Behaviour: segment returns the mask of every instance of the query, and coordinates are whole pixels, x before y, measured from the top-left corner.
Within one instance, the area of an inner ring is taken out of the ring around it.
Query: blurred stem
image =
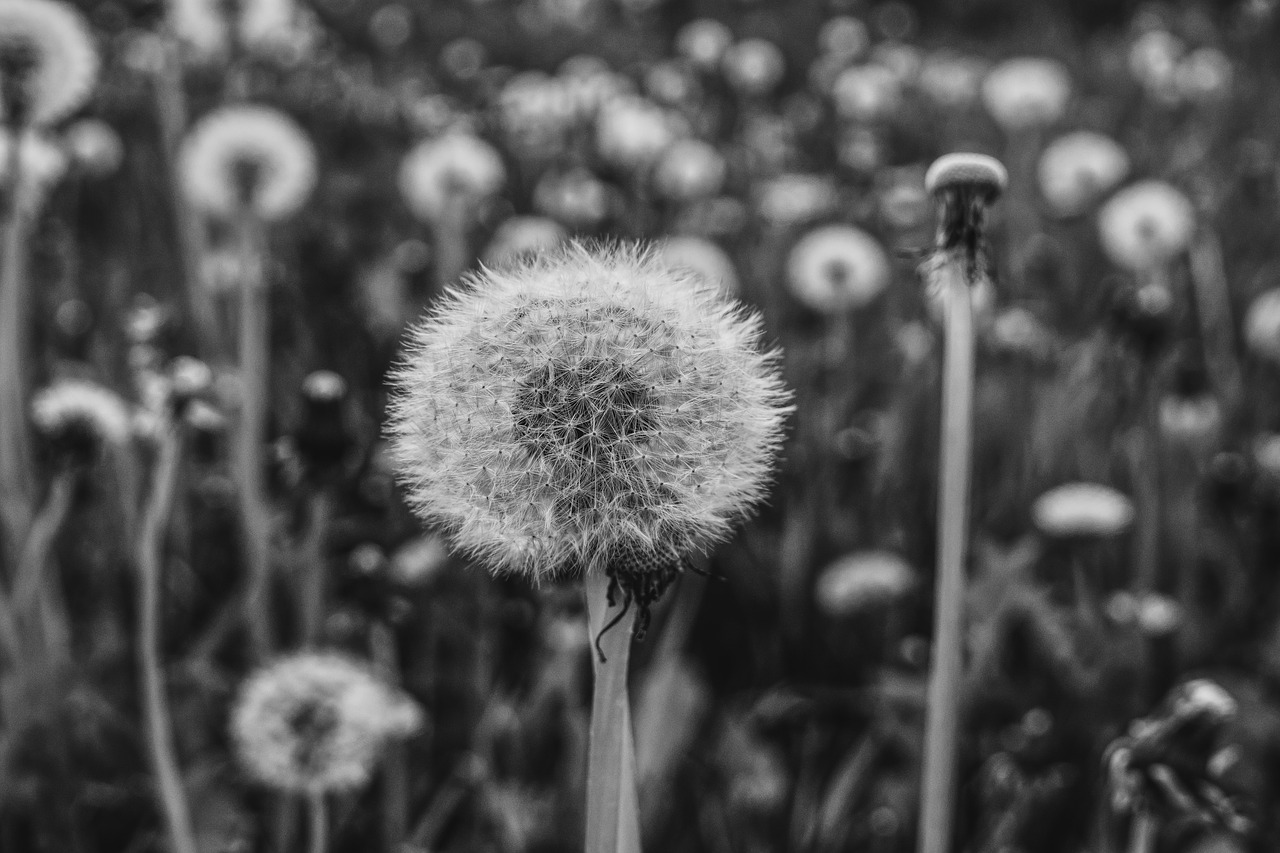
[[[0,515],[9,554],[16,555],[32,513],[32,480],[26,401],[29,292],[27,277],[27,253],[32,221],[32,211],[24,209],[20,195],[21,179],[20,141],[23,129],[6,125],[10,145],[6,170],[9,177],[2,209],[3,255],[0,259]]]
[[[950,849],[962,672],[964,587],[972,433],[972,407],[974,376],[974,339],[970,284],[954,258],[937,273],[946,276],[947,305],[938,526],[939,553],[935,603],[935,628],[928,698],[919,853],[945,853]]]
[[[308,794],[309,842],[309,853],[325,853],[328,847],[327,832],[327,814],[324,791],[315,790]]]
[[[408,819],[408,762],[403,749],[395,748],[387,750],[382,762],[383,781],[382,802],[382,825],[384,849],[392,853],[399,850],[405,837]],[[375,621],[370,630],[370,642],[373,661],[389,684],[399,684],[401,680],[399,663],[394,632],[391,627],[380,621]]]
[[[148,499],[144,512],[137,553],[139,573],[139,606],[140,621],[138,649],[150,762],[157,782],[172,853],[199,853],[172,736],[172,724],[165,693],[161,645],[161,587],[164,541],[179,479],[182,442],[180,428],[171,423],[166,425],[162,434]]]
[[[1204,350],[1204,356],[1209,375],[1217,393],[1227,406],[1228,412],[1233,413],[1240,402],[1244,387],[1239,364],[1235,354],[1234,327],[1228,286],[1220,242],[1212,229],[1204,228],[1192,245],[1190,255],[1190,266]]]
[[[154,79],[156,111],[177,235],[177,240],[184,283],[184,301],[194,321],[201,356],[210,362],[219,363],[224,359],[225,347],[211,294],[203,283],[200,264],[205,248],[205,240],[200,221],[184,196],[178,171],[178,152],[187,127],[187,107],[182,77],[182,65],[177,38],[167,31],[161,38],[161,60]]]
[[[1154,853],[1157,836],[1158,826],[1156,818],[1150,813],[1142,809],[1134,814],[1131,825],[1129,844],[1127,853]]]
[[[443,293],[445,289],[456,284],[459,277],[466,271],[472,260],[469,248],[468,232],[470,205],[460,198],[453,203],[447,203],[431,224],[434,244],[437,294]]]
[[[22,559],[15,585],[13,608],[18,621],[28,615],[33,623],[40,623],[46,659],[45,664],[64,663],[70,659],[68,624],[65,611],[48,575],[53,545],[69,514],[74,493],[76,476],[74,472],[64,470],[55,477],[45,502],[32,523],[23,546]]]
[[[299,571],[302,643],[306,647],[315,646],[320,637],[324,616],[328,568],[326,562],[326,535],[333,516],[333,500],[327,489],[323,487],[318,487],[311,495],[307,530],[303,550],[303,561]]]
[[[247,580],[244,606],[253,656],[259,662],[268,655],[273,647],[271,623],[270,533],[267,504],[264,494],[262,445],[266,435],[267,389],[269,374],[269,298],[264,274],[265,250],[261,223],[246,210],[237,224],[238,249],[244,278],[241,283],[239,321],[239,368],[241,400],[236,459],[239,482],[239,504]]]
[[[1144,379],[1140,440],[1136,455],[1135,481],[1137,489],[1139,521],[1136,533],[1136,565],[1135,592],[1141,594],[1156,591],[1160,585],[1159,568],[1163,510],[1161,466],[1163,462],[1161,427],[1159,413],[1159,393],[1149,374]]]
[[[640,840],[634,747],[627,683],[627,673],[636,607],[630,607],[602,637],[603,627],[619,616],[619,606],[609,606],[607,599],[609,580],[602,570],[586,573],[585,592],[588,614],[588,628],[593,645],[598,641],[605,660],[593,652],[594,680],[587,781],[586,826],[584,853],[640,853]]]

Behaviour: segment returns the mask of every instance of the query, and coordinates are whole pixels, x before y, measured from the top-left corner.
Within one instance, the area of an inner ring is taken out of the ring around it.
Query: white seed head
[[[654,175],[655,188],[665,197],[677,201],[689,201],[714,195],[722,190],[727,174],[727,163],[715,147],[701,140],[685,139],[678,140],[668,147],[657,162]]]
[[[899,554],[885,551],[863,551],[845,555],[827,567],[819,577],[816,586],[817,602],[824,612],[834,617],[851,615],[892,602],[914,589],[918,581],[917,573]]]
[[[748,38],[729,47],[722,58],[722,68],[728,83],[742,95],[753,96],[767,95],[774,90],[781,81],[786,67],[785,59],[780,49],[770,40],[759,38]]]
[[[1140,271],[1158,267],[1171,261],[1187,249],[1195,229],[1195,214],[1191,203],[1185,195],[1167,183],[1156,181],[1144,181],[1129,186],[1113,195],[1099,211],[1098,226],[1103,249],[1114,263],[1129,270]]]
[[[1058,138],[1045,149],[1039,161],[1038,176],[1041,193],[1056,215],[1066,217],[1083,213],[1120,183],[1129,174],[1130,160],[1124,148],[1113,139],[1105,135],[1088,131],[1077,131]]]
[[[212,215],[229,219],[249,211],[265,221],[281,220],[295,213],[311,195],[317,179],[316,151],[308,136],[291,118],[275,109],[261,106],[225,106],[217,109],[201,118],[188,134],[181,147],[179,169],[184,192],[196,207]]]
[[[829,177],[817,174],[797,173],[788,173],[763,182],[758,186],[755,201],[756,212],[769,224],[778,227],[788,227],[823,216],[834,210],[838,202],[838,197]]]
[[[294,792],[313,792],[355,789],[369,781],[381,749],[389,739],[411,735],[422,723],[422,709],[408,696],[382,681],[367,665],[336,653],[304,652],[281,659],[251,675],[242,686],[231,715],[231,731],[241,764],[254,778],[277,789]]]
[[[1275,288],[1264,292],[1256,297],[1248,308],[1244,322],[1244,337],[1248,346],[1256,356],[1280,366],[1280,288]]]
[[[39,431],[47,435],[55,436],[77,427],[85,429],[99,441],[106,444],[121,445],[128,441],[131,434],[131,414],[129,405],[115,392],[94,382],[77,379],[63,379],[36,392],[31,403],[31,419]]]
[[[732,32],[726,25],[716,20],[703,18],[692,21],[681,28],[676,34],[675,45],[677,52],[703,71],[713,70],[718,66],[726,52],[733,42]]]
[[[615,166],[627,169],[640,169],[650,165],[678,138],[683,135],[684,129],[677,118],[648,99],[637,96],[619,96],[611,99],[600,106],[596,121],[596,145],[601,157]]]
[[[1117,535],[1129,527],[1135,517],[1135,511],[1131,500],[1115,489],[1102,484],[1083,482],[1063,484],[1044,493],[1032,505],[1033,522],[1042,533],[1056,537],[1107,537]]]
[[[68,128],[64,137],[66,148],[74,162],[84,173],[94,177],[104,177],[117,172],[124,160],[125,152],[121,137],[110,124],[99,119],[86,118],[77,121]]]
[[[44,134],[33,131],[24,131],[20,137],[18,154],[20,175],[18,199],[23,208],[29,211],[39,210],[57,182],[65,175],[67,168],[67,157],[63,150]],[[0,183],[8,183],[13,141],[12,133],[0,131]]]
[[[539,216],[515,216],[503,222],[495,232],[481,256],[483,264],[492,267],[514,264],[526,257],[553,250],[568,239],[567,231],[553,219]]]
[[[715,283],[724,296],[731,297],[738,295],[739,280],[733,261],[725,251],[712,241],[696,236],[681,235],[665,238],[660,245],[661,260],[670,267],[688,269],[708,281]]]
[[[876,64],[850,66],[838,74],[832,85],[832,97],[837,113],[843,118],[860,122],[876,121],[889,115],[901,104],[902,92],[898,77],[891,70]]]
[[[1024,57],[1006,60],[993,68],[983,82],[982,93],[984,104],[995,121],[1008,133],[1025,128],[1048,126],[1058,121],[1065,113],[1072,91],[1071,80],[1066,68],[1059,62],[1047,58]]]
[[[454,206],[469,211],[482,201],[499,192],[506,182],[506,170],[497,151],[484,140],[465,132],[450,132],[441,137],[420,142],[405,157],[400,168],[399,183],[401,193],[413,214],[426,223],[436,221]]]
[[[410,335],[405,357],[393,372],[389,430],[393,456],[412,507],[425,519],[445,525],[459,547],[493,568],[538,579],[568,568],[601,569],[619,554],[695,553],[724,538],[763,494],[789,406],[777,368],[778,353],[760,351],[761,319],[719,296],[717,286],[686,270],[668,268],[652,250],[635,244],[592,249],[573,243],[515,268],[474,273],[467,288],[453,290]]]
[[[78,10],[70,4],[53,0],[5,0],[0,6],[0,54],[13,50],[24,51],[32,63],[24,85],[28,113],[24,119],[30,124],[40,126],[50,125],[71,114],[86,102],[97,79],[100,63],[87,23]],[[7,114],[12,105],[0,103],[0,109]]]
[[[815,229],[804,236],[792,249],[787,262],[787,280],[794,296],[810,309],[826,314],[836,314],[864,307],[872,301],[888,286],[892,273],[888,257],[878,241],[862,230],[849,225],[829,225]]]

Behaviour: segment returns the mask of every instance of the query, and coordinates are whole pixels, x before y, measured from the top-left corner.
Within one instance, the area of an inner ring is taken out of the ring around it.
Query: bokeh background
[[[1158,851],[1271,851],[1280,843],[1280,350],[1278,13],[1273,2],[722,0],[318,0],[285,4],[287,25],[236,38],[182,18],[182,2],[80,1],[103,63],[87,107],[48,132],[66,167],[42,187],[27,247],[30,392],[75,377],[112,390],[139,424],[76,466],[71,499],[48,548],[47,574],[71,631],[62,663],[0,669],[11,700],[0,728],[0,850],[142,853],[166,848],[141,722],[134,540],[153,459],[142,377],[173,374],[174,358],[200,357],[214,377],[192,418],[164,556],[162,651],[176,746],[202,852],[305,849],[299,812],[238,765],[227,723],[240,686],[259,662],[247,641],[233,436],[242,385],[234,348],[237,289],[246,273],[234,221],[205,216],[180,167],[184,141],[202,115],[247,102],[289,115],[314,146],[315,187],[298,211],[262,229],[269,327],[263,516],[271,543],[273,653],[302,644],[296,577],[319,572],[327,585],[318,643],[366,659],[421,706],[424,722],[369,783],[333,798],[331,850],[515,852],[579,850],[590,660],[579,586],[494,578],[457,557],[407,512],[380,440],[387,372],[404,328],[466,269],[543,249],[570,236],[653,239],[763,313],[798,404],[771,497],[737,537],[679,580],[633,654],[633,688],[646,849],[679,852],[914,850],[932,603],[941,338],[939,303],[916,270],[934,242],[935,212],[923,175],[933,158],[956,149],[994,154],[1009,168],[1009,190],[988,216],[992,286],[979,296],[973,509],[956,849],[1058,853],[1122,849],[1125,819],[1111,810],[1103,750],[1187,676],[1214,678],[1240,706],[1210,763],[1184,768],[1188,783],[1229,790],[1256,825],[1242,836],[1179,806],[1164,811]],[[37,496],[48,495],[68,463],[37,428]],[[209,1],[226,22],[250,8]]]

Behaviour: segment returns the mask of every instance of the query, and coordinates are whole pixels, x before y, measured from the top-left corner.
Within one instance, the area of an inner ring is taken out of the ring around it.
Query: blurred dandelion
[[[1254,298],[1248,309],[1244,321],[1244,338],[1247,345],[1257,357],[1280,366],[1280,288],[1265,291]]]
[[[446,214],[451,207],[463,207],[470,210],[500,190],[506,181],[506,171],[496,150],[486,142],[469,134],[456,132],[418,143],[405,157],[401,166],[399,182],[401,193],[412,212],[424,222],[433,222]]]
[[[1075,482],[1055,487],[1037,498],[1032,507],[1032,518],[1037,527],[1046,535],[1064,538],[1113,536],[1125,531],[1133,521],[1135,514],[1132,500],[1113,488],[1097,483]]]
[[[39,390],[31,400],[31,417],[36,428],[50,443],[73,450],[77,458],[91,458],[99,447],[124,445],[130,439],[132,418],[128,404],[115,392],[97,383],[78,379],[65,379]]]
[[[640,170],[653,164],[657,159],[681,134],[676,120],[662,108],[647,99],[637,96],[625,96],[613,99],[601,105],[596,121],[596,146],[602,157],[614,166],[629,170]]]
[[[734,44],[725,51],[721,61],[722,70],[728,83],[743,97],[763,97],[772,93],[781,82],[786,70],[785,58],[777,45],[767,39],[749,38]]]
[[[888,257],[878,241],[860,229],[845,225],[827,225],[810,231],[792,248],[787,265],[787,281],[795,298],[811,310],[826,314],[838,314],[864,307],[876,298],[889,284],[891,273]]]
[[[694,271],[700,278],[718,285],[722,294],[727,297],[737,296],[739,289],[738,275],[732,260],[727,253],[712,241],[696,236],[681,235],[668,237],[660,243],[661,260],[672,268],[684,268]]]
[[[38,213],[49,194],[57,183],[66,173],[68,162],[66,154],[50,137],[29,129],[20,135],[16,155],[13,150],[14,134],[0,131],[0,182],[13,181],[13,166],[16,159],[18,188],[14,201],[28,216]]]
[[[117,172],[123,163],[125,153],[124,144],[116,130],[104,120],[86,118],[79,120],[67,128],[64,138],[65,145],[73,163],[85,174],[95,178],[107,177]]]
[[[262,221],[278,221],[295,213],[310,196],[317,179],[316,153],[308,137],[291,118],[273,108],[258,106],[229,106],[220,108],[203,117],[191,130],[181,149],[179,170],[186,195],[196,207],[209,214],[224,218],[233,218],[248,212]]]
[[[827,567],[819,577],[815,593],[818,602],[823,611],[831,616],[847,616],[891,602],[912,591],[918,583],[917,573],[899,554],[885,551],[864,551],[845,555]]]
[[[691,21],[683,26],[676,34],[675,45],[677,52],[692,63],[703,72],[711,72],[718,68],[725,53],[733,43],[733,36],[731,31],[724,23],[711,19],[702,18]]]
[[[832,97],[838,114],[844,119],[859,122],[872,122],[885,119],[897,109],[901,100],[901,88],[897,77],[889,70],[880,65],[869,64],[850,67],[839,74],[832,83]]]
[[[1044,127],[1055,123],[1064,115],[1072,92],[1070,76],[1062,64],[1054,60],[1035,57],[1020,57],[1006,60],[991,69],[982,83],[982,96],[985,107],[1001,128],[1008,132],[1014,132],[1030,127]]]
[[[87,23],[75,7],[55,0],[7,0],[0,8],[0,106],[8,127],[43,126],[53,124],[78,109],[88,97],[97,79],[99,60]]]
[[[1121,182],[1129,172],[1130,160],[1123,147],[1108,136],[1088,131],[1077,131],[1058,138],[1046,148],[1040,158],[1038,171],[1039,183],[1042,194],[1055,214],[1062,217],[1080,215]]]
[[[654,175],[655,186],[662,196],[672,200],[685,202],[714,195],[722,189],[726,178],[727,168],[725,161],[715,147],[703,141],[694,139],[680,139],[669,146],[657,162]]]
[[[1168,184],[1160,181],[1144,181],[1129,186],[1115,194],[1099,211],[1098,224],[1102,245],[1109,258],[1117,265],[1136,272],[1147,272],[1161,268],[1187,249],[1195,227],[1195,215],[1191,204],[1184,194]]]
[[[528,257],[553,250],[569,238],[565,229],[552,219],[535,216],[517,216],[504,221],[496,231],[482,254],[481,259],[486,266],[494,267],[515,264]]]

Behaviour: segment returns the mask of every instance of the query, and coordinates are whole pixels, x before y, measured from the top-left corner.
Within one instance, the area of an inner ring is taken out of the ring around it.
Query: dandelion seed
[[[253,777],[280,790],[310,793],[354,789],[366,783],[373,771],[380,751],[389,739],[410,735],[422,725],[422,710],[409,697],[381,681],[366,665],[335,653],[301,653],[282,659],[252,674],[241,688],[231,715],[231,731],[241,763]]]
[[[87,23],[77,9],[66,3],[49,0],[6,0],[0,7],[0,75],[5,81],[3,112],[9,125],[48,126],[69,115],[83,105],[95,84],[99,68],[99,60]]]
[[[567,570],[650,572],[723,539],[763,492],[788,407],[776,366],[777,353],[759,351],[760,319],[719,298],[715,284],[659,262],[654,252],[633,245],[593,251],[576,243],[510,270],[490,270],[472,275],[467,289],[455,290],[411,336],[405,358],[391,377],[396,390],[390,409],[393,452],[411,504],[423,518],[444,524],[459,547],[496,570],[522,574],[536,580]]]
[[[230,106],[220,108],[204,116],[191,130],[182,145],[179,168],[184,191],[197,207],[213,215],[230,218],[248,211],[266,221],[281,220],[295,213],[310,196],[316,181],[316,155],[314,147],[304,131],[288,116],[272,108],[257,106]]]

